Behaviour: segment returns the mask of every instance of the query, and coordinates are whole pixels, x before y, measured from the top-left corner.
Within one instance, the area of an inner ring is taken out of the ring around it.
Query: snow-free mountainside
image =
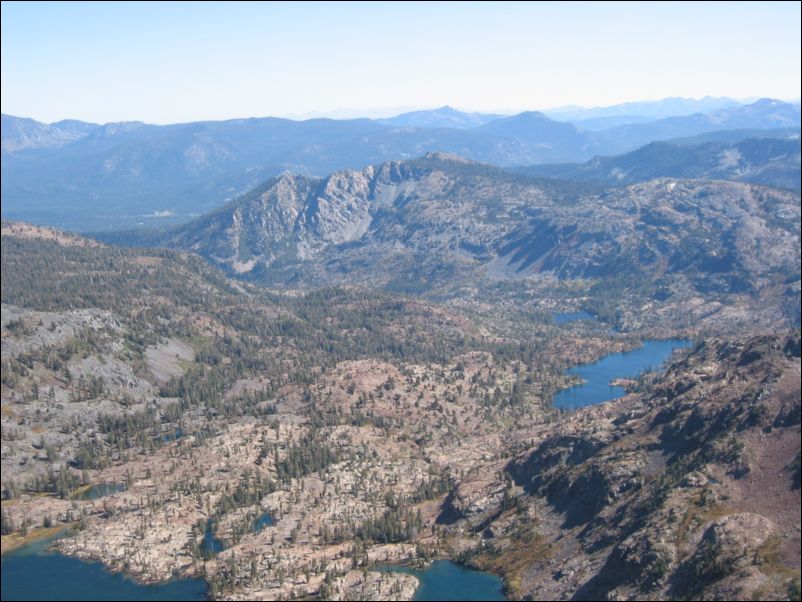
[[[521,600],[798,600],[800,596],[800,105],[778,100],[672,99],[610,107],[499,115],[440,108],[383,119],[249,119],[156,126],[133,122],[100,125],[70,120],[49,124],[2,115],[2,355],[1,394],[3,598],[114,595],[230,600],[410,600],[462,584],[472,596]],[[40,566],[59,567],[72,576],[49,590],[35,576]]]

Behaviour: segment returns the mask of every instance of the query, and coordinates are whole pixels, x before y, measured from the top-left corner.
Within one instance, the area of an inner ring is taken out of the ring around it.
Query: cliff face
[[[637,330],[658,324],[684,328],[711,326],[710,332],[742,332],[755,326],[798,325],[800,242],[800,196],[783,190],[733,182],[661,179],[600,192],[590,187],[514,176],[500,170],[439,153],[423,159],[388,163],[356,171],[337,172],[322,180],[284,174],[214,213],[162,235],[154,244],[195,251],[234,276],[272,285],[305,288],[347,283],[397,292],[463,298],[477,291],[491,295],[507,286],[537,289],[536,298],[560,297],[553,287],[564,285],[621,330]],[[555,285],[537,288],[550,278]]]
[[[485,498],[484,513],[457,512],[457,523],[482,538],[481,552],[472,558],[476,564],[505,572],[516,594],[544,599],[798,599],[800,566],[800,339],[798,334],[702,343],[669,369],[664,377],[621,401],[582,410],[565,418],[553,431],[507,464],[506,474],[511,483],[504,495],[497,495],[500,480],[484,484],[472,493],[476,500]]]
[[[439,265],[470,267],[476,277],[490,273],[497,278],[551,272],[565,278],[612,277],[635,273],[652,278],[681,273],[697,287],[728,291],[760,286],[774,274],[792,272],[799,259],[799,198],[794,193],[730,182],[660,179],[594,194],[578,189],[567,198],[558,198],[545,183],[509,175],[495,169],[440,154],[422,160],[387,163],[357,171],[337,172],[322,180],[284,174],[222,209],[164,237],[163,244],[193,249],[225,268],[242,273],[261,267],[261,272],[278,280],[290,274],[281,268],[291,266],[293,275],[308,283],[342,277],[381,283],[389,279],[381,261],[359,263],[366,255],[402,261],[412,253],[426,258],[423,268]]]
[[[219,211],[191,223],[165,238],[164,244],[195,250],[230,271],[278,280],[298,277],[307,284],[320,280],[329,282],[342,277],[353,280],[387,282],[388,276],[382,258],[403,260],[411,254],[429,255],[428,264],[467,263],[473,249],[492,247],[495,241],[512,230],[529,207],[544,205],[548,196],[532,183],[497,170],[435,153],[424,160],[386,163],[359,171],[337,172],[321,180],[286,174],[279,177]],[[367,256],[376,257],[376,261],[364,262]]]

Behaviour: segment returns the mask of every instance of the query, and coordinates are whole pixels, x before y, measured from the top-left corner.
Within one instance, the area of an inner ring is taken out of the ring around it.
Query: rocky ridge
[[[460,484],[449,510],[455,535],[470,562],[505,573],[514,595],[542,599],[796,599],[799,589],[800,338],[796,334],[702,343],[668,369],[666,374],[621,401],[584,409],[560,422],[534,446],[518,455],[501,474],[511,479],[500,496],[503,479]],[[466,542],[465,533],[474,533],[475,543]]]

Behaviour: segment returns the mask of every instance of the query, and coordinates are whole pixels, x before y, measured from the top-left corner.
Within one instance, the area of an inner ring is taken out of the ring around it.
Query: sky
[[[699,98],[706,96],[796,98],[800,97],[800,2],[535,2],[403,3],[107,2],[3,2],[2,7],[2,77],[0,97],[2,112],[49,122],[67,118],[96,122],[139,120],[156,124],[256,116],[389,115],[415,108],[431,108],[447,104],[464,109],[499,112],[545,109],[567,105],[598,106],[672,96]]]

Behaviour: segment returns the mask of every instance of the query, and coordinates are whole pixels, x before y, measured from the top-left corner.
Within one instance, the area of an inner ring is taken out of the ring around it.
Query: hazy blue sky
[[[100,122],[137,119],[155,123],[270,115],[299,115],[345,108],[362,109],[451,106],[484,110],[542,109],[571,104],[590,106],[670,96],[712,96],[797,98],[800,94],[800,2],[630,3],[327,3],[142,3],[2,2],[2,112],[49,121],[71,118]]]

